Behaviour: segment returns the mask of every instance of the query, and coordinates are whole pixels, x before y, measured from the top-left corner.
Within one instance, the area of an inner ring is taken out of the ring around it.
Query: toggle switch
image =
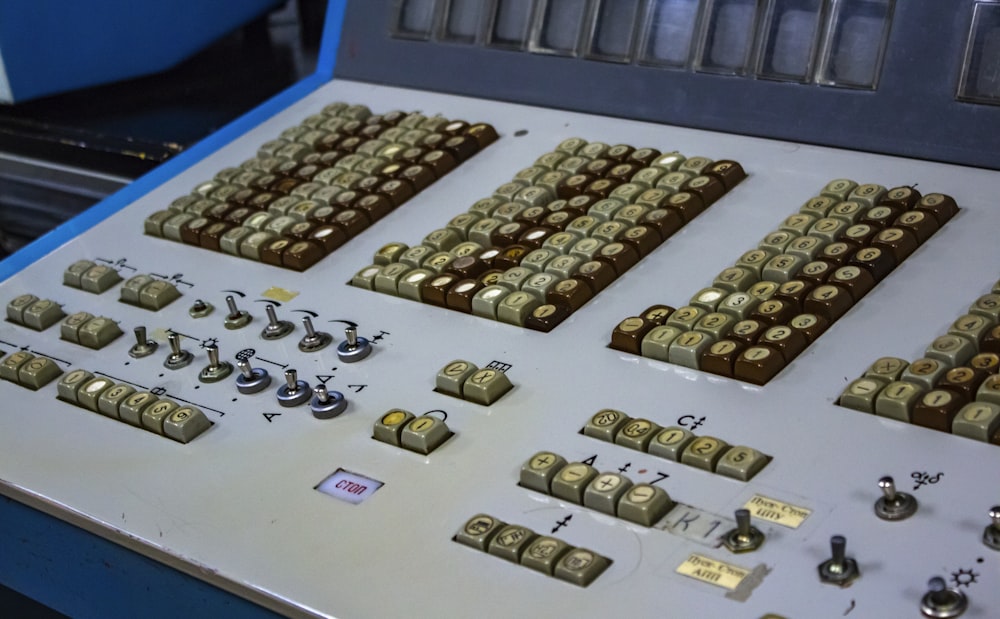
[[[874,506],[876,515],[881,519],[889,521],[896,521],[908,518],[916,512],[918,506],[917,501],[912,495],[897,491],[893,478],[888,475],[880,479],[878,483],[884,495],[878,499]]]
[[[177,333],[171,332],[168,335],[168,341],[171,351],[164,362],[164,366],[168,369],[175,370],[185,367],[191,363],[193,359],[193,355],[189,351],[181,349],[180,337]]]
[[[235,299],[232,295],[226,296],[226,302],[229,312],[225,318],[224,323],[225,328],[231,330],[239,329],[245,327],[252,321],[252,317],[247,311],[238,309]]]
[[[269,303],[265,308],[268,320],[268,323],[262,331],[260,335],[262,339],[273,340],[283,338],[294,330],[294,325],[289,321],[278,319],[275,307]]]
[[[939,576],[931,577],[928,586],[928,591],[921,600],[921,611],[924,616],[933,619],[950,619],[958,617],[967,609],[968,601],[964,593],[955,588],[948,588],[944,579]]]
[[[752,525],[749,510],[742,508],[735,511],[736,527],[725,534],[723,538],[723,542],[730,551],[736,553],[740,553],[753,551],[757,549],[763,544],[765,537],[761,531]]]
[[[233,367],[229,362],[220,360],[219,351],[217,346],[213,344],[205,345],[205,349],[210,363],[200,371],[198,378],[201,382],[212,383],[220,381],[227,377],[232,373]]]
[[[346,410],[347,402],[342,393],[338,391],[328,391],[325,385],[321,384],[313,388],[313,396],[310,402],[310,408],[315,418],[322,419],[330,419],[338,416]]]
[[[345,329],[346,341],[342,342],[338,347],[337,353],[340,360],[346,363],[353,363],[364,359],[371,353],[371,344],[366,338],[357,336],[357,327],[351,326]]]
[[[832,557],[818,566],[820,580],[824,583],[845,586],[860,576],[859,570],[856,561],[852,558],[846,556],[846,538],[841,535],[833,535],[830,540]]]
[[[994,550],[1000,550],[1000,505],[991,507],[989,513],[992,523],[986,527],[983,533],[983,543],[987,546]]]
[[[196,299],[188,310],[189,316],[196,319],[205,317],[211,314],[214,310],[214,306],[201,299]]]
[[[130,349],[128,354],[132,357],[138,359],[151,355],[157,350],[158,346],[157,342],[147,338],[147,334],[146,327],[142,326],[134,327],[134,332],[136,339],[136,343]]]
[[[315,330],[310,317],[306,316],[302,320],[306,334],[299,342],[298,347],[303,352],[316,352],[326,347],[333,341],[333,337],[328,333]]]
[[[240,370],[240,374],[236,379],[237,390],[241,393],[246,394],[251,394],[259,392],[267,388],[271,382],[271,378],[268,372],[262,368],[252,368],[247,360],[241,359],[237,359],[237,366]]]
[[[312,392],[308,383],[297,378],[297,371],[293,369],[288,369],[284,373],[286,384],[281,386],[277,391],[277,395],[278,403],[284,407],[291,407],[303,404],[309,401],[312,396]]]

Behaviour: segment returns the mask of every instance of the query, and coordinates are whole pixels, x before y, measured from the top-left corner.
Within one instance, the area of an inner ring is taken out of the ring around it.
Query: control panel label
[[[793,529],[799,528],[812,513],[811,509],[794,505],[761,495],[756,494],[747,501],[744,507],[750,511],[751,517],[770,522]]]
[[[383,486],[383,482],[341,469],[339,469],[321,482],[315,489],[341,500],[354,504],[358,504],[370,497],[376,491]]]
[[[679,574],[716,586],[732,591],[736,590],[747,576],[751,575],[751,570],[710,558],[693,552],[676,570]]]

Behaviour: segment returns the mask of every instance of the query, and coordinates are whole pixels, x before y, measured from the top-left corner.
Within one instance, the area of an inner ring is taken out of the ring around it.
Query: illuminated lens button
[[[610,347],[614,349],[633,354],[640,354],[641,350],[641,343],[644,336],[653,328],[657,325],[640,317],[630,317],[625,319],[616,326],[612,333],[611,338]]]
[[[922,197],[915,208],[918,210],[931,213],[941,226],[957,213],[959,209],[955,201],[952,197],[943,194],[933,193]]]
[[[425,415],[416,418],[405,425],[400,434],[400,447],[426,455],[432,452],[447,440],[452,434],[444,422],[435,417]]]
[[[472,313],[472,302],[474,297],[484,286],[484,284],[474,279],[464,279],[455,283],[447,293],[446,298],[446,305],[448,308],[466,313]]]
[[[78,404],[83,407],[94,412],[99,412],[99,399],[104,392],[115,386],[114,382],[106,378],[100,377],[96,377],[89,380],[80,386],[76,393]]]
[[[613,516],[616,515],[616,506],[623,494],[632,486],[632,482],[627,478],[619,473],[601,473],[590,482],[584,492],[582,505]]]
[[[57,397],[64,400],[75,404],[79,403],[78,396],[79,389],[86,383],[94,378],[94,374],[82,369],[77,369],[68,373],[61,379],[57,385]]]
[[[722,339],[715,342],[702,353],[699,363],[700,370],[727,377],[732,377],[735,360],[746,346],[742,343],[731,339]]]
[[[51,300],[38,300],[31,304],[23,310],[22,319],[22,324],[27,327],[40,331],[44,330],[60,321],[66,316],[61,307]]]
[[[200,409],[189,406],[183,406],[173,410],[163,421],[163,434],[167,437],[182,443],[189,442],[211,427],[211,423]]]
[[[647,527],[651,526],[663,518],[674,504],[669,495],[662,488],[648,484],[637,484],[630,487],[621,498],[617,507],[617,515],[621,518]]]
[[[547,494],[549,494],[552,481],[560,470],[567,464],[566,460],[557,454],[543,451],[535,454],[520,468],[519,484],[523,487]]]
[[[521,565],[550,576],[554,574],[556,565],[562,557],[572,549],[567,543],[552,537],[544,536],[535,539],[521,555]]]
[[[115,385],[104,392],[99,396],[97,410],[102,414],[117,419],[119,418],[119,405],[133,395],[136,391],[133,387],[126,385]]]
[[[538,331],[545,332],[549,332],[569,316],[571,311],[568,307],[561,305],[555,305],[547,303],[536,307],[528,317],[525,322],[525,327]]]
[[[735,446],[726,451],[715,467],[715,473],[743,481],[748,481],[763,469],[768,461],[767,456],[755,449],[744,446]]]
[[[1000,427],[1000,405],[987,402],[971,402],[963,407],[958,413],[952,423],[952,433],[958,435],[989,443],[990,438]]]
[[[734,364],[734,377],[758,385],[763,385],[769,381],[784,368],[785,363],[781,353],[771,347],[756,345],[748,348],[741,353]]]
[[[865,372],[864,376],[885,381],[896,381],[909,364],[905,359],[894,357],[882,357],[873,362]]]
[[[505,523],[491,516],[484,514],[477,514],[468,520],[456,534],[454,539],[459,543],[486,552],[490,541],[505,525]]]
[[[472,299],[471,308],[474,315],[493,320],[497,320],[497,309],[500,303],[510,292],[508,288],[498,285],[490,285],[483,288],[476,293]]]
[[[480,369],[470,362],[462,360],[456,360],[449,363],[440,370],[437,375],[435,381],[435,391],[451,395],[462,398],[462,386],[467,379]]]
[[[880,392],[885,386],[885,382],[875,378],[864,377],[851,381],[841,394],[837,404],[841,406],[862,412],[871,413],[875,412],[877,398]]]
[[[708,436],[703,436],[697,438],[688,445],[681,454],[681,463],[708,471],[714,471],[719,460],[728,449],[729,445],[719,439]]]
[[[373,438],[381,442],[387,443],[392,445],[399,446],[401,441],[401,433],[408,423],[415,418],[413,414],[407,411],[400,409],[392,409],[380,417],[376,422],[373,429]]]
[[[469,401],[483,405],[491,405],[514,387],[504,372],[488,368],[483,368],[472,374],[465,382],[462,389],[463,398]]]
[[[917,242],[921,244],[928,239],[937,231],[939,224],[932,214],[918,210],[903,212],[894,222],[894,226],[908,230],[912,232],[916,238]]]
[[[423,302],[440,307],[447,307],[447,297],[448,291],[460,280],[456,274],[446,273],[426,280],[422,286],[421,295]]]
[[[658,425],[646,419],[631,419],[621,427],[615,436],[614,441],[616,444],[640,451],[646,451],[649,443],[653,438],[662,428]]]
[[[36,357],[20,365],[17,372],[17,382],[22,386],[34,390],[41,388],[62,375],[62,371],[54,361],[45,357]]]
[[[911,419],[913,424],[945,432],[950,432],[953,422],[959,410],[968,402],[953,392],[945,389],[934,389],[924,394],[914,408]]]
[[[161,400],[144,408],[142,412],[141,421],[142,427],[152,432],[159,434],[163,434],[163,424],[165,419],[179,407],[178,403],[168,400]]]
[[[138,427],[142,427],[142,413],[145,408],[159,401],[159,397],[149,392],[142,391],[134,393],[120,403],[118,410],[118,415],[121,420],[125,422]]]
[[[511,562],[518,563],[526,547],[538,537],[536,533],[525,527],[518,525],[506,525],[498,531],[488,544],[488,553]]]
[[[652,441],[648,444],[648,453],[675,461],[680,461],[681,455],[686,448],[696,437],[689,430],[679,427],[667,427],[658,432]]]
[[[551,489],[551,495],[576,504],[583,504],[583,498],[586,488],[599,473],[591,466],[578,462],[574,462],[563,467],[552,480]]]

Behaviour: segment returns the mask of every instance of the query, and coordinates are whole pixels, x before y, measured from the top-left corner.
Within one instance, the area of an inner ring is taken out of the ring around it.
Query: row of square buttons
[[[647,419],[631,418],[618,410],[604,409],[592,416],[581,431],[585,435],[657,456],[742,481],[748,481],[763,469],[772,458],[757,450],[746,446],[732,446],[718,438],[707,436],[696,436],[688,429],[677,426],[663,427]]]
[[[6,310],[8,321],[40,331],[46,329],[61,320],[60,327],[61,339],[95,349],[100,349],[123,334],[117,323],[109,318],[95,316],[87,312],[78,312],[67,316],[59,305],[49,300],[42,300],[32,294],[25,294],[17,297],[8,303]]]
[[[594,467],[582,462],[569,463],[563,457],[551,452],[543,451],[535,454],[525,462],[520,471],[519,485],[549,495],[648,527],[662,519],[676,505],[666,491],[659,487],[649,484],[635,484],[627,477],[619,473],[599,473]]]
[[[435,391],[487,406],[498,400],[514,387],[504,372],[491,368],[479,368],[470,362],[462,360],[454,360],[442,368],[438,373],[435,380]]]
[[[688,305],[676,309],[666,305],[654,305],[640,315],[626,318],[612,331],[611,348],[762,385],[778,373],[959,210],[953,199],[941,194],[922,195],[910,187],[886,188],[874,184],[860,185],[844,178],[832,181],[757,245],[714,279],[711,286],[695,293]]]
[[[540,536],[526,527],[506,523],[486,514],[478,514],[468,520],[456,534],[452,540],[462,544],[576,585],[586,587],[611,565],[611,560],[585,548],[574,547],[557,538],[549,536]]]
[[[18,351],[4,358],[0,364],[0,379],[8,381],[33,390],[37,390],[59,377],[62,373],[55,361],[46,357],[36,356],[26,351]]]
[[[366,106],[334,103],[261,146],[256,157],[235,168],[227,168],[217,173],[214,179],[196,186],[191,194],[176,199],[167,209],[155,212],[144,221],[146,234],[295,270],[304,271],[499,137],[491,126],[397,111],[375,116]]]
[[[622,145],[613,146],[572,137],[538,160],[441,228],[430,232],[417,247],[393,242],[376,251],[372,264],[359,271],[352,279],[352,285],[541,331],[552,329],[746,177],[741,165],[732,161],[718,161]]]
[[[454,435],[443,420],[431,415],[416,416],[411,412],[401,409],[392,409],[380,417],[374,425],[373,436],[375,440],[426,455],[432,452]]]
[[[120,301],[140,308],[156,311],[168,305],[181,296],[179,291],[171,282],[148,275],[135,275],[124,283],[120,292]],[[84,259],[73,263],[64,271],[63,278],[64,285],[98,294],[102,293],[123,280],[120,274],[110,267],[96,264],[92,261]]]
[[[213,425],[201,410],[192,406],[180,404],[147,391],[139,391],[126,384],[117,384],[111,380],[81,369],[76,369],[67,373],[56,385],[59,399],[86,409],[169,438],[182,443],[188,443]]]
[[[923,357],[911,362],[895,357],[886,357],[876,360],[861,377],[849,383],[837,401],[841,406],[994,444],[1000,444],[1000,280],[989,293],[981,296],[969,307],[968,313],[954,321],[946,334],[935,338],[926,349]]]

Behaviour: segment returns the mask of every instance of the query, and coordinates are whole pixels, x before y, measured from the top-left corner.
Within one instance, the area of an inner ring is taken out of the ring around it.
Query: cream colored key
[[[714,437],[706,436],[701,436],[692,441],[683,451],[681,455],[681,463],[708,471],[714,471],[718,462],[729,447],[728,443]]]
[[[44,357],[37,357],[21,364],[18,370],[18,384],[33,390],[39,389],[63,374],[54,360]]]
[[[564,458],[552,452],[543,451],[535,454],[521,467],[519,478],[519,484],[524,487],[549,495],[552,481],[558,473],[567,463]]]
[[[872,377],[862,377],[850,382],[840,396],[838,402],[840,406],[867,413],[875,413],[875,404],[878,394],[886,385],[885,381]]]
[[[483,368],[472,374],[463,385],[463,399],[484,405],[491,405],[514,387],[504,372],[488,368]]]
[[[909,423],[911,419],[914,408],[923,396],[926,389],[920,385],[905,381],[893,381],[880,390],[875,400],[875,414],[882,417],[886,417]]]

